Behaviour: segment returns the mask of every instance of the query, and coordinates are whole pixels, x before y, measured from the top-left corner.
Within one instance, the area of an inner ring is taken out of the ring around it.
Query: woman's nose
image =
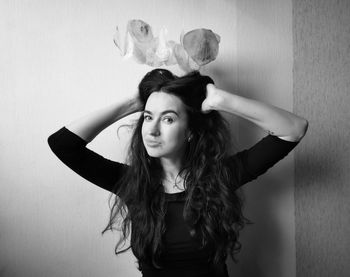
[[[159,136],[160,134],[159,123],[155,121],[155,122],[152,123],[152,126],[150,126],[150,130],[149,131],[150,135],[155,136]]]

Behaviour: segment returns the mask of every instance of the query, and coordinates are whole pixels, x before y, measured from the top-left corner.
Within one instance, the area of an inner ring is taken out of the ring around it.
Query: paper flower
[[[166,39],[167,29],[163,27],[160,31],[159,37],[154,37],[151,26],[147,23],[141,20],[134,19],[128,22],[123,47],[120,39],[120,35],[118,27],[114,37],[114,42],[118,48],[122,56],[126,58],[133,57],[138,63],[145,64],[153,67],[166,66],[177,64],[186,72],[197,70],[202,66],[216,59],[219,48],[220,36],[207,29],[196,29],[186,33],[182,32],[179,44],[172,40],[168,41]]]

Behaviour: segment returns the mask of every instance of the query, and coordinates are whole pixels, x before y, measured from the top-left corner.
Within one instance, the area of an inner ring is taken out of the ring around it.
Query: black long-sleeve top
[[[140,264],[142,271],[144,277],[170,277],[174,276],[189,277],[228,277],[225,261],[220,264],[215,265],[208,262],[211,253],[213,253],[213,245],[200,249],[197,241],[190,236],[189,229],[186,224],[182,215],[185,201],[186,191],[182,192],[170,194],[166,193],[167,211],[165,217],[166,232],[164,239],[165,249],[162,254],[162,259],[164,262],[164,269],[160,270],[155,269],[152,265],[144,263]],[[48,137],[49,146],[59,159],[75,172],[87,180],[100,187],[112,192],[117,182],[121,177],[125,171],[127,165],[107,159],[91,150],[86,147],[87,142],[64,127]],[[228,158],[228,164],[234,174],[237,178],[236,183],[240,186],[256,178],[265,172],[284,157],[296,146],[298,142],[291,142],[283,140],[275,136],[268,135],[250,148],[239,152],[233,155]]]

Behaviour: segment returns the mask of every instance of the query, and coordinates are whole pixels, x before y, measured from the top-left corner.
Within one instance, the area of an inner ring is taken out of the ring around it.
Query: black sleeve
[[[260,141],[250,148],[237,153],[234,155],[228,158],[228,165],[234,172],[238,186],[240,186],[255,179],[260,175],[261,175],[283,158],[299,143],[297,142],[292,142],[281,139],[278,136],[268,135],[260,140]]]
[[[100,187],[109,191],[112,191],[116,183],[127,167],[126,165],[107,159],[87,148],[87,142],[66,128],[63,127],[48,138],[48,143],[51,149],[58,158],[65,164],[75,172],[87,180]]]

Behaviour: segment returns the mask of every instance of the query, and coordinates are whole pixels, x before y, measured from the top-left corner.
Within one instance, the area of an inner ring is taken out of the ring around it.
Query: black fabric
[[[164,239],[165,249],[162,258],[166,269],[160,270],[156,270],[150,265],[145,263],[141,264],[142,271],[144,277],[150,277],[165,276],[170,277],[174,276],[191,277],[227,277],[228,275],[225,262],[215,266],[207,262],[214,249],[214,244],[203,249],[199,249],[199,244],[190,235],[189,230],[182,216],[186,194],[186,192],[171,194],[166,194],[167,205],[167,212],[165,217],[166,231]],[[109,160],[87,148],[87,142],[66,128],[63,127],[47,139],[50,147],[55,154],[61,161],[78,174],[87,180],[100,187],[109,191],[112,191],[116,183],[125,171],[127,165]],[[275,136],[268,135],[250,148],[239,152],[231,156],[227,160],[227,164],[232,170],[233,175],[237,178],[236,183],[240,186],[256,178],[265,172],[285,156],[296,146],[298,142],[291,142],[283,140]]]

